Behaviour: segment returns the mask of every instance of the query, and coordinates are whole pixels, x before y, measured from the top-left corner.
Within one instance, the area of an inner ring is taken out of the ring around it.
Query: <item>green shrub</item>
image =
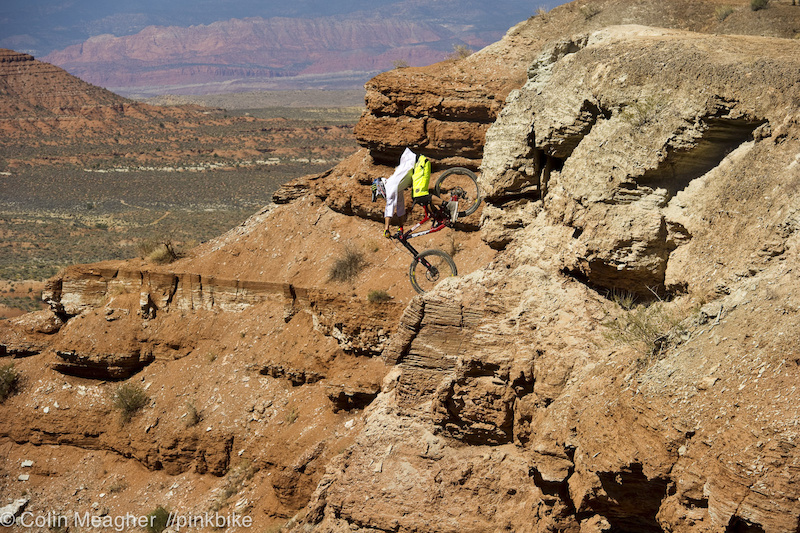
[[[161,533],[167,528],[170,516],[170,512],[161,505],[147,515],[147,523],[146,530],[150,533]]]
[[[336,281],[348,281],[356,277],[363,269],[366,265],[366,261],[362,252],[351,246],[346,246],[342,256],[336,259],[330,270],[330,279]]]
[[[766,8],[768,4],[768,0],[751,0],[750,5],[752,11],[756,11],[761,10]]]
[[[393,298],[384,290],[381,289],[377,290],[373,290],[369,291],[367,299],[371,303],[381,303],[386,302],[391,300]]]
[[[119,386],[115,391],[112,399],[114,407],[120,410],[122,415],[122,419],[124,423],[128,422],[137,412],[148,404],[150,400],[143,388],[136,384],[126,383]]]
[[[17,389],[19,381],[19,374],[12,363],[0,367],[0,404]]]

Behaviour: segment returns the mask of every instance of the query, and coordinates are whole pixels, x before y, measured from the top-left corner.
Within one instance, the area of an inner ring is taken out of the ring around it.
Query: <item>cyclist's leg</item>
[[[405,219],[405,200],[403,190],[411,186],[411,176],[409,171],[406,175],[392,175],[386,183],[386,196],[385,221],[385,231],[389,230],[392,218],[396,216],[400,218],[400,225],[402,226]]]

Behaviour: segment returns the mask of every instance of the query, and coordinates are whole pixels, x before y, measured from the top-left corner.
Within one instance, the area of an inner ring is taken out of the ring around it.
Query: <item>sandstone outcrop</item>
[[[797,489],[793,487],[795,391],[783,385],[796,379],[792,343],[799,333],[793,320],[779,319],[799,306],[791,288],[796,279],[795,186],[800,125],[796,104],[800,50],[793,40],[717,36],[631,26],[616,27],[554,43],[531,65],[529,83],[511,94],[497,120],[488,130],[480,181],[491,205],[484,210],[482,234],[492,245],[505,251],[488,266],[411,303],[383,357],[396,365],[366,415],[364,429],[346,455],[331,463],[301,522],[315,531],[387,530],[466,531],[794,531],[800,516]],[[634,327],[625,318],[647,313],[652,326],[663,312],[673,319],[648,343],[619,344],[609,332]],[[625,310],[614,302],[613,293],[672,294],[675,300]],[[692,312],[696,301],[714,303]]]
[[[647,295],[649,290],[663,291],[666,282],[671,290],[684,289],[689,281],[666,276],[671,253],[691,240],[694,228],[685,226],[691,208],[678,197],[698,179],[750,149],[753,141],[768,136],[771,127],[786,120],[797,81],[791,73],[799,67],[792,59],[794,43],[774,43],[776,53],[755,66],[751,61],[767,43],[759,38],[722,39],[631,26],[625,29],[611,29],[553,44],[530,68],[530,81],[512,96],[487,141],[482,178],[483,188],[492,203],[503,203],[531,191],[546,190],[544,209],[551,222],[574,230],[568,251],[563,247],[564,268],[576,272],[597,286]],[[506,215],[501,211],[488,212],[484,223],[491,227]],[[683,59],[685,47],[691,50],[692,60]],[[575,88],[564,96],[563,86]],[[673,218],[666,213],[682,214]],[[502,245],[502,238],[492,244]]]

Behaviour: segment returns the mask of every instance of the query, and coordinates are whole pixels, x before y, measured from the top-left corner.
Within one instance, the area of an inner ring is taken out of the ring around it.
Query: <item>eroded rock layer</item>
[[[796,216],[800,117],[797,112],[800,46],[791,40],[715,36],[631,26],[617,27],[555,43],[532,64],[529,83],[511,94],[497,121],[488,130],[480,181],[489,201],[481,224],[485,240],[503,252],[488,266],[410,304],[383,356],[395,366],[366,415],[365,428],[347,454],[333,462],[313,498],[304,522],[315,531],[645,531],[795,531],[800,517],[795,478],[797,405],[795,347],[800,331],[791,316],[800,306],[795,294],[797,249]]]

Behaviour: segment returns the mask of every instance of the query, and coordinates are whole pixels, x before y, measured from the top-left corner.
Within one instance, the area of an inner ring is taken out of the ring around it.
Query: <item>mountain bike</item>
[[[418,293],[423,293],[433,288],[441,279],[457,275],[457,268],[452,257],[442,250],[430,249],[419,252],[407,241],[413,238],[437,232],[447,227],[453,228],[458,218],[470,215],[478,209],[481,201],[476,175],[471,171],[462,167],[454,167],[442,173],[431,190],[432,194],[440,200],[440,205],[436,205],[432,202],[428,205],[423,205],[424,215],[423,219],[406,232],[402,227],[391,237],[398,240],[413,256],[409,269],[409,277],[412,285]],[[428,230],[416,231],[429,221],[432,225]]]

